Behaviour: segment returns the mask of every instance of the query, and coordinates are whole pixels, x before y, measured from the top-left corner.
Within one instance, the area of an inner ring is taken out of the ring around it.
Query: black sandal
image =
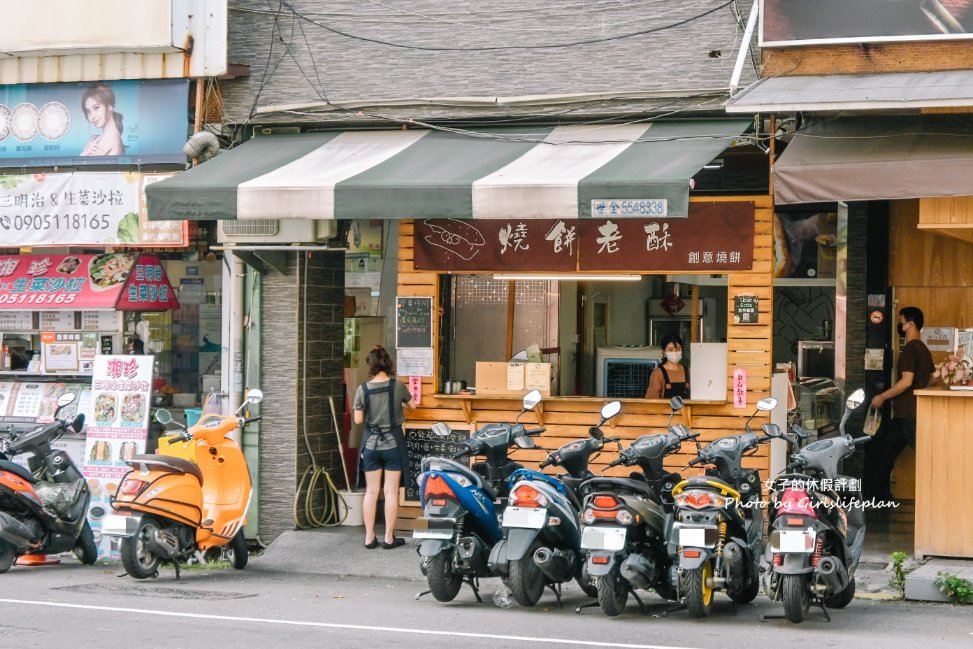
[[[393,537],[393,542],[389,543],[383,542],[382,545],[383,549],[393,549],[397,547],[400,547],[405,544],[405,539],[398,537]]]
[[[376,537],[372,542],[368,543],[364,543],[364,547],[367,549],[375,549],[378,545],[378,541]]]

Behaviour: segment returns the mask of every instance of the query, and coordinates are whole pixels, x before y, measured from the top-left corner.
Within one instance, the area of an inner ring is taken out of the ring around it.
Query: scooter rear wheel
[[[6,541],[0,539],[0,574],[7,572],[12,566],[16,558],[16,552],[14,547]]]
[[[693,617],[704,618],[708,616],[712,604],[714,593],[711,583],[713,573],[712,560],[707,560],[701,567],[686,571],[683,575],[685,595],[685,602],[688,610]]]
[[[620,575],[620,565],[616,562],[607,574],[597,579],[597,588],[599,604],[604,614],[615,617],[623,612],[628,599],[629,583]]]
[[[541,545],[535,541],[521,558],[510,563],[508,584],[517,603],[526,607],[534,606],[539,600],[543,593],[545,577],[533,560],[533,555]]]
[[[95,563],[98,557],[98,548],[95,542],[93,532],[88,521],[85,521],[73,551],[77,559],[84,565],[91,565]]]
[[[443,551],[430,558],[427,565],[427,582],[430,590],[436,600],[442,602],[449,602],[455,599],[462,585],[462,575],[452,572],[451,552]]]
[[[810,608],[810,596],[808,578],[804,575],[783,575],[781,588],[783,596],[783,602],[786,616],[789,621],[796,624],[803,622],[807,618]]]
[[[229,544],[229,558],[234,568],[239,570],[245,568],[248,562],[249,552],[247,541],[245,537],[243,529],[240,528]]]
[[[155,533],[161,528],[155,519],[150,517],[143,517],[136,531],[132,536],[123,538],[120,547],[120,552],[123,565],[127,573],[135,579],[144,579],[156,576],[160,560],[158,556],[152,553],[146,540],[147,535]]]

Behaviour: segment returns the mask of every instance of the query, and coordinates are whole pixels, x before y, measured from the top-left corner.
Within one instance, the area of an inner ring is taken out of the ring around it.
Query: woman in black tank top
[[[667,334],[660,342],[664,355],[663,363],[654,370],[651,375],[645,397],[649,399],[670,398],[674,396],[689,398],[688,370],[681,364],[683,343],[679,335]]]

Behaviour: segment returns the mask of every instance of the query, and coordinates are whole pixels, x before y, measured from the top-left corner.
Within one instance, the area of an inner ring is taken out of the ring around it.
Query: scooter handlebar
[[[869,442],[873,439],[871,436],[861,436],[863,437],[854,438],[852,442],[856,445],[860,445]]]
[[[243,422],[244,425],[247,425],[251,423],[258,422],[262,420],[262,416],[259,416],[255,417],[245,418]]]
[[[529,436],[534,436],[542,434],[546,431],[546,427],[539,427],[541,428],[531,429],[525,430],[525,434]]]

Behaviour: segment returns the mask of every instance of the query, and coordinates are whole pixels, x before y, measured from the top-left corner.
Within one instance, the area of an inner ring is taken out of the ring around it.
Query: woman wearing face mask
[[[682,358],[683,342],[679,336],[672,334],[668,334],[661,339],[661,344],[664,354],[664,362],[654,370],[650,376],[649,383],[645,398],[652,399],[664,398],[668,399],[674,396],[689,398],[689,386],[687,370],[681,362]]]

